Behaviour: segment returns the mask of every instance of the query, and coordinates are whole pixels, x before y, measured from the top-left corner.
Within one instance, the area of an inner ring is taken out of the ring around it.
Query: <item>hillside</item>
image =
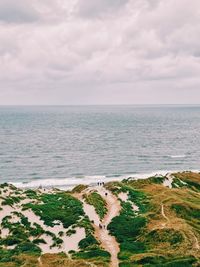
[[[103,186],[78,186],[71,191],[63,191],[56,189],[21,190],[5,183],[0,186],[0,199],[1,203],[0,218],[1,227],[0,250],[0,267],[30,267],[101,266],[123,267],[140,266],[164,266],[168,267],[191,266],[200,266],[200,173],[182,172],[159,177],[157,176],[139,180],[128,179],[121,182],[111,182]]]

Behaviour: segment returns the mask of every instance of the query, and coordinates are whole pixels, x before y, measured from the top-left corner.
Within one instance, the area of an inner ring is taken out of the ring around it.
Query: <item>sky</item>
[[[0,105],[77,105],[100,104],[200,104],[200,0],[78,0],[0,0]]]

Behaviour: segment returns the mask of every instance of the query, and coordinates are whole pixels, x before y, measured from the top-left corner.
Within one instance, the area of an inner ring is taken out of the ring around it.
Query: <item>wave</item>
[[[167,170],[158,170],[153,172],[147,173],[138,173],[119,175],[107,175],[109,176],[102,175],[71,177],[66,178],[46,179],[35,179],[30,181],[24,182],[12,182],[14,181],[7,182],[17,187],[22,188],[37,188],[41,186],[45,188],[49,188],[54,187],[61,189],[71,189],[77,185],[79,184],[94,185],[98,182],[120,181],[124,179],[145,179],[149,177],[156,176],[164,176],[169,173],[176,172],[175,170],[171,171]]]
[[[179,155],[170,155],[167,157],[174,158],[185,158],[187,156],[185,154],[181,154]]]
[[[72,188],[77,185],[80,184],[92,184],[100,180],[103,181],[105,181],[105,177],[101,176],[92,176],[88,177],[87,176],[80,178],[76,177],[60,179],[42,179],[34,180],[26,182],[9,182],[12,184],[17,187],[22,188],[36,188],[41,186],[46,188],[48,187],[67,188]]]

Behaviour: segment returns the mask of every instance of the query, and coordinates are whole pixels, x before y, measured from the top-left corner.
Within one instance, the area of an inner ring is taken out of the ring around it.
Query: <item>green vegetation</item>
[[[41,250],[35,245],[40,243],[34,240],[33,238],[33,242],[30,242],[29,239],[32,235],[32,237],[36,237],[46,232],[39,226],[35,222],[34,227],[31,227],[31,225],[27,218],[23,215],[22,214],[17,212],[13,212],[13,214],[19,218],[19,221],[15,223],[9,221],[13,218],[11,216],[7,216],[3,218],[1,225],[2,228],[7,229],[9,230],[9,234],[7,237],[3,238],[0,239],[0,246],[11,246],[16,245],[16,247],[15,248],[11,250],[13,256],[14,255],[22,253],[33,253],[40,254]]]
[[[21,203],[19,202],[23,199],[20,197],[10,196],[6,198],[4,198],[3,202],[2,200],[2,205],[7,205],[12,206],[17,203]]]
[[[89,235],[85,237],[87,238],[82,239],[79,243],[79,244],[80,249],[84,249],[88,248],[87,249],[91,247],[92,246],[97,245],[99,244],[97,240],[96,240],[92,234]]]
[[[37,245],[38,244],[47,244],[45,240],[40,238],[36,239],[35,240],[34,238],[33,243]]]
[[[172,204],[171,207],[173,209],[176,211],[177,215],[184,219],[188,220],[197,219],[195,220],[200,220],[200,208],[196,208],[189,205],[185,206],[187,205],[181,204]]]
[[[130,263],[124,263],[120,264],[120,267],[142,266],[147,267],[186,267],[190,267],[198,261],[193,257],[192,256],[188,257],[181,257],[173,258],[169,259],[162,256],[148,256],[146,257],[145,257],[140,260],[134,260]]]
[[[63,242],[63,240],[61,238],[54,236],[53,236],[52,240],[53,238],[53,243],[50,248],[56,247],[60,247]]]
[[[82,203],[70,194],[62,191],[55,191],[52,193],[48,193],[42,194],[35,190],[27,190],[23,192],[23,197],[16,197],[17,188],[8,195],[10,196],[4,198],[5,205],[9,205],[20,204],[20,201],[26,197],[37,201],[26,204],[21,204],[23,210],[30,209],[43,220],[46,225],[53,226],[62,223],[65,228],[71,227],[67,232],[67,236],[76,233],[75,227],[84,227],[86,232],[86,236],[79,245],[80,247],[80,252],[72,251],[73,260],[69,260],[65,255],[56,262],[56,266],[76,266],[76,263],[85,266],[85,258],[89,262],[94,262],[96,266],[107,266],[107,262],[109,262],[110,256],[108,253],[100,248],[99,242],[93,237],[94,229],[88,217],[84,213]],[[52,232],[46,231],[39,225],[36,223],[31,224],[28,219],[22,213],[14,211],[8,216],[4,217],[1,224],[1,227],[9,230],[8,236],[4,238],[0,238],[0,266],[5,267],[4,262],[6,262],[6,267],[33,266],[38,267],[38,257],[41,253],[39,246],[41,244],[45,244],[46,242],[41,236],[44,234],[51,236],[53,242],[51,248],[61,246],[63,242],[62,238],[65,234],[64,230],[59,232],[58,236]],[[4,190],[7,191],[9,186],[5,185]],[[81,190],[80,186],[77,190]],[[44,261],[49,257],[45,257]],[[31,236],[32,243],[30,240]],[[56,254],[54,257],[57,258]]]
[[[184,240],[184,238],[183,234],[179,231],[172,229],[168,229],[164,228],[166,229],[157,229],[153,230],[146,235],[146,241],[150,246],[152,243],[156,243],[156,244],[160,243],[164,242],[163,243],[167,242],[172,246],[179,244]]]
[[[195,267],[200,266],[200,257],[198,247],[200,243],[200,173],[185,172],[173,174],[172,190],[162,185],[166,177],[153,177],[141,180],[134,180],[130,179],[119,182],[113,182],[106,184],[107,189],[111,190],[117,197],[120,192],[126,193],[128,197],[127,202],[120,200],[122,208],[120,213],[117,217],[113,218],[111,222],[107,227],[110,233],[115,236],[120,246],[120,252],[118,256],[120,263],[120,267],[144,266],[149,267],[187,267],[191,266]],[[52,232],[44,231],[41,226],[36,223],[32,224],[29,219],[19,212],[13,212],[2,219],[1,227],[9,230],[9,234],[4,238],[0,238],[0,267],[38,267],[38,257],[41,253],[39,245],[47,243],[43,234],[51,236],[53,242],[52,246],[60,247],[63,242],[62,238],[66,235],[71,235],[75,233],[77,227],[84,227],[87,236],[79,242],[79,252],[70,251],[71,259],[63,253],[41,255],[43,266],[54,267],[71,267],[78,266],[85,267],[91,264],[100,267],[108,267],[111,255],[102,249],[101,245],[94,235],[94,229],[89,218],[85,215],[81,202],[71,195],[81,193],[87,186],[81,185],[77,186],[72,192],[55,191],[52,193],[42,193],[36,190],[31,190],[21,191],[7,184],[0,185],[1,196],[5,205],[9,205],[13,206],[16,204],[23,206],[23,209],[32,209],[34,213],[42,219],[46,225],[51,226],[62,223],[64,227],[69,229],[61,231],[56,235]],[[84,196],[88,204],[93,205],[100,218],[104,217],[107,211],[104,199],[98,193],[94,192]],[[30,203],[22,205],[20,201],[25,197],[35,200]],[[134,205],[138,207],[138,211],[134,211]],[[8,190],[10,191],[8,197],[3,194],[8,194]]]
[[[12,262],[15,256],[18,255],[22,254],[37,255],[37,258],[39,254],[40,256],[41,251],[39,247],[38,247],[33,243],[29,241],[27,241],[17,245],[14,249],[10,250],[4,249],[1,247],[0,248],[0,266],[8,267],[7,262]],[[22,266],[20,265],[15,265],[18,266]]]
[[[73,257],[75,259],[92,259],[94,258],[95,260],[99,260],[103,262],[109,262],[110,260],[110,254],[107,252],[103,250],[99,249],[92,249],[94,250],[87,251],[81,252],[83,251],[75,253]]]
[[[127,216],[123,211],[119,216],[115,217],[109,225],[108,228],[110,231],[112,235],[116,236],[117,240],[121,243],[124,242],[130,242],[134,241],[141,232],[141,230],[146,224],[146,220],[145,218],[140,216],[136,217]]]
[[[139,190],[136,190],[132,188],[129,186],[123,186],[122,189],[123,192],[128,192],[128,199],[133,203],[138,206],[140,213],[142,213],[146,212],[149,208],[149,200],[146,194],[143,194],[145,193]]]
[[[99,215],[100,219],[103,219],[107,212],[106,202],[101,196],[101,195],[96,192],[91,192],[93,193],[86,195],[85,193],[84,197],[87,203],[94,206],[96,213]]]
[[[149,208],[149,196],[141,190],[133,188],[131,185],[132,183],[132,181],[126,180],[123,181],[125,182],[118,182],[112,183],[107,185],[107,188],[113,192],[117,197],[120,192],[128,193],[128,200],[137,206],[138,206],[140,213],[145,213]],[[153,178],[149,178],[151,182],[152,180],[153,182]],[[157,177],[154,179],[162,179]],[[136,182],[138,181],[133,181]]]
[[[41,249],[38,247],[33,243],[29,241],[25,241],[27,242],[24,242],[16,246],[15,250],[14,248],[14,253],[17,254],[25,253],[32,254],[40,255],[41,253]]]
[[[37,215],[43,220],[45,224],[52,227],[56,224],[55,221],[61,221],[65,229],[72,225],[77,223],[77,222],[80,218],[80,217],[84,215],[81,202],[70,195],[63,192],[58,193],[54,194],[44,194],[39,197],[40,203],[38,204],[29,203],[24,205],[24,208],[27,209],[31,208],[34,212]]]
[[[111,235],[115,236],[117,240],[120,244],[120,248],[119,259],[123,260],[127,260],[133,254],[141,253],[145,251],[145,245],[143,242],[139,241],[138,242],[138,238],[142,232],[143,232],[146,225],[146,218],[141,216],[135,216],[135,214],[132,209],[130,203],[124,203],[123,201],[122,205],[122,209],[119,216],[115,217],[112,221],[108,226],[108,230],[110,231]]]
[[[4,184],[0,184],[0,188],[2,188],[2,189],[10,187],[10,186],[12,186],[7,183],[2,183]]]
[[[129,179],[121,182],[110,183],[106,185],[108,189],[112,191],[116,196],[121,192],[127,193],[128,197],[128,202],[121,201],[122,210],[119,216],[114,218],[108,227],[111,234],[115,236],[120,245],[120,252],[118,256],[120,260],[120,267],[143,266],[175,266],[198,266],[200,259],[198,252],[196,242],[200,242],[200,226],[199,221],[200,215],[200,201],[198,191],[200,180],[200,174],[186,173],[178,173],[174,179],[175,188],[173,190],[163,186],[164,177],[153,177],[143,180],[133,180]],[[131,202],[139,207],[139,212],[133,212]],[[165,218],[161,211],[161,205],[163,205]]]
[[[71,192],[74,193],[80,193],[87,188],[89,187],[87,185],[79,184],[81,185],[77,185],[77,186],[73,188]]]
[[[172,185],[174,186],[172,187],[182,187],[189,188],[195,191],[200,191],[200,173],[184,172],[180,173],[174,173],[173,176],[174,177]]]
[[[36,191],[30,189],[28,190],[27,190],[24,192],[28,198],[33,199],[37,199],[38,196]]]
[[[84,228],[85,228],[86,236],[87,236],[94,233],[94,229],[88,217],[89,216],[85,216],[77,223],[77,227]]]
[[[117,195],[121,192],[127,193],[129,202],[121,201],[122,209],[119,216],[115,217],[109,225],[108,228],[111,234],[115,236],[117,240],[120,244],[120,248],[119,259],[123,262],[129,260],[132,255],[135,254],[142,253],[146,251],[146,247],[145,243],[141,240],[139,240],[141,235],[145,230],[146,225],[147,223],[147,219],[141,215],[148,210],[149,206],[149,200],[147,194],[146,194],[140,190],[136,190],[130,186],[128,181],[124,181],[123,183],[116,183],[114,187],[112,187],[112,191]],[[132,203],[139,207],[139,212],[135,212],[132,207]]]

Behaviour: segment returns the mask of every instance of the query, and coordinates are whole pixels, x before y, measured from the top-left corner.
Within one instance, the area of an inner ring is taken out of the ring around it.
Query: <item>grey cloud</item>
[[[108,0],[110,1],[104,0],[86,0],[88,1],[83,0],[79,0],[78,3],[78,14],[85,17],[95,17],[105,13],[109,11],[113,12],[120,7],[125,5],[128,1],[129,0]]]
[[[200,28],[198,12],[200,5],[199,0],[167,0],[114,0],[90,0],[86,1],[80,0],[33,0],[9,1],[1,0],[0,7],[9,7],[9,13],[15,8],[16,17],[22,16],[20,20],[13,17],[12,23],[0,23],[0,104],[19,103],[31,104],[44,103],[81,104],[128,103],[152,103],[155,99],[157,103],[169,103],[174,101],[193,103],[199,99],[197,89],[200,85],[200,77],[199,44]],[[11,22],[7,14],[3,21]],[[37,23],[26,23],[32,21],[37,21]],[[181,91],[184,91],[184,96],[181,96]],[[190,97],[190,93],[197,95]],[[23,18],[22,13],[27,14]],[[173,98],[178,96],[177,100]]]
[[[29,1],[21,0],[1,0],[0,3],[0,21],[8,23],[28,23],[36,21],[39,19],[39,15],[38,14]]]

